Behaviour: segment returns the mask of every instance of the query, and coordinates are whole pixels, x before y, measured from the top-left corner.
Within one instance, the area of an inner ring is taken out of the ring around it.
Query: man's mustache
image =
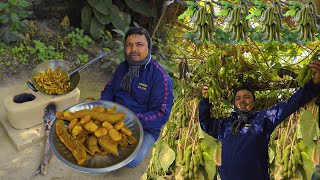
[[[242,102],[240,102],[239,105],[249,106],[248,105],[248,103],[244,101]]]
[[[139,56],[140,54],[141,53],[134,52],[133,53],[129,53],[129,56]]]

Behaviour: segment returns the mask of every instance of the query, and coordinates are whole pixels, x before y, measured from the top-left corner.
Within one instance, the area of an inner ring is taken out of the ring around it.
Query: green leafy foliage
[[[12,49],[13,54],[15,55],[15,59],[23,64],[27,63],[28,61],[25,50],[26,50],[26,47],[22,44],[24,43],[20,43],[19,46],[17,46],[13,48]]]
[[[31,61],[35,61],[38,60],[43,62],[52,59],[63,59],[64,57],[64,53],[56,51],[56,49],[51,45],[47,46],[42,42],[38,40],[34,40],[30,46],[22,44],[21,42],[18,46],[13,47],[12,50],[11,50],[14,56],[14,59],[23,64],[25,64]]]
[[[126,13],[125,13],[121,11],[115,6],[113,6],[113,13],[111,15],[111,21],[115,28],[118,29],[119,29],[125,32],[128,30],[131,22],[131,18],[130,14]]]
[[[304,141],[306,146],[311,146],[312,143],[313,145],[313,140],[316,135],[317,137],[317,122],[316,118],[310,110],[305,110],[302,115],[301,117],[300,124],[303,141]]]
[[[173,74],[175,102],[168,124],[176,123],[176,129],[181,135],[176,142],[176,151],[185,153],[187,149],[188,145],[183,146],[179,149],[179,143],[186,142],[190,139],[197,142],[201,139],[201,149],[211,156],[206,158],[214,162],[206,170],[203,166],[197,176],[207,179],[214,176],[206,173],[207,171],[216,172],[217,165],[215,160],[219,153],[214,140],[205,140],[206,136],[201,133],[193,134],[184,133],[195,129],[197,122],[189,126],[180,128],[179,121],[186,121],[183,115],[183,111],[177,111],[179,104],[190,104],[190,99],[200,97],[201,91],[203,85],[208,85],[209,89],[220,90],[221,92],[217,94],[213,91],[215,98],[212,98],[213,109],[210,110],[213,117],[224,117],[230,115],[232,108],[231,99],[233,95],[233,89],[241,84],[245,84],[251,86],[256,90],[257,104],[257,110],[268,108],[280,102],[288,99],[298,88],[296,84],[296,75],[303,65],[307,64],[313,51],[320,45],[318,40],[312,43],[299,43],[297,40],[298,33],[292,32],[293,27],[285,26],[281,34],[282,38],[280,42],[272,41],[273,42],[262,41],[263,35],[260,31],[261,27],[259,19],[262,13],[271,3],[263,1],[256,2],[257,6],[253,6],[249,9],[251,13],[245,18],[250,20],[250,24],[255,24],[249,31],[249,40],[244,43],[229,43],[230,33],[224,32],[223,27],[225,24],[225,16],[232,5],[224,2],[224,12],[219,11],[223,14],[215,18],[215,22],[218,27],[213,34],[215,40],[208,42],[202,42],[194,39],[198,35],[190,30],[194,28],[193,15],[197,8],[192,9],[191,5],[183,12],[178,17],[178,21],[190,27],[175,25],[167,25],[161,29],[161,33],[166,34],[166,38],[161,41],[160,48],[163,52],[170,60],[174,61]],[[283,149],[294,144],[303,144],[302,135],[297,134],[300,116],[284,121],[271,137],[269,149],[270,175],[274,179],[281,165],[277,164]],[[167,172],[160,170],[156,172],[152,172],[153,166],[150,165],[148,176],[153,177],[149,174],[175,174],[174,178],[181,178],[181,166],[185,166],[176,162],[176,167],[169,168]],[[313,172],[312,161],[305,160],[309,164],[303,167],[299,165],[299,170],[295,171],[297,176],[304,174],[305,179],[310,179],[309,175]],[[189,67],[187,71],[181,70],[179,64],[186,60]],[[170,142],[170,136],[174,136],[172,132],[168,131],[166,136],[160,139]],[[300,152],[304,151],[309,154],[312,150],[306,146],[298,148]],[[309,127],[317,127],[317,124],[304,124],[305,128]],[[187,97],[185,101],[180,102],[181,96]],[[192,114],[192,108],[188,109],[186,114]],[[203,6],[203,2],[195,2],[196,5]],[[215,63],[210,67],[207,66],[210,61]],[[288,70],[287,74],[282,73],[283,69]],[[314,141],[315,139],[308,135],[309,140]],[[179,160],[179,154],[178,154],[175,161]],[[186,73],[180,77],[184,77],[179,79],[181,73]],[[187,118],[191,123],[193,118]],[[280,142],[280,138],[286,139]],[[239,2],[231,2],[235,4]]]
[[[121,63],[124,59],[124,43],[123,41],[125,34],[122,30],[118,29],[113,29],[112,31],[116,33],[116,35],[112,35],[110,31],[105,30],[102,35],[101,38],[104,39],[102,46],[103,46],[104,50],[108,52],[113,52],[111,53],[116,55],[112,57],[111,56],[110,61],[105,62],[102,66],[102,68],[107,68],[111,66],[113,64],[117,65]]]
[[[103,36],[103,32],[105,31],[105,26],[111,24],[112,24],[114,28],[126,32],[131,24],[131,15],[121,10],[117,6],[112,3],[112,0],[88,0],[88,5],[84,6],[81,11],[81,25],[84,30],[89,32],[93,37],[97,39]],[[151,8],[147,1],[141,1],[137,2],[136,0],[125,0],[126,4],[134,11],[144,15],[148,17],[155,17],[155,10]],[[139,3],[139,5],[136,4]]]
[[[66,37],[66,39],[70,41],[72,47],[79,46],[85,48],[87,48],[91,43],[92,45],[93,41],[88,35],[84,35],[84,30],[82,29],[76,28],[75,30],[69,33]]]
[[[174,162],[175,158],[175,152],[168,146],[170,145],[164,144],[163,143],[162,149],[159,154],[160,160],[159,158],[160,164],[161,166],[164,171],[167,171],[171,164]]]
[[[85,63],[89,61],[89,56],[86,54],[77,54],[77,56],[80,60],[81,63]]]
[[[63,53],[61,53],[57,52],[55,48],[51,45],[47,46],[42,42],[37,40],[34,40],[33,43],[34,43],[34,47],[27,47],[27,50],[30,51],[31,55],[35,55],[36,59],[42,61],[46,61],[52,59],[63,59]]]
[[[212,158],[207,152],[203,152],[203,154],[205,166],[206,171],[208,175],[208,180],[213,180],[215,176],[216,171],[215,173],[216,168]]]
[[[1,39],[7,43],[18,41],[22,41],[24,38],[24,33],[28,28],[28,26],[24,23],[21,21],[28,17],[32,14],[32,13],[33,12],[24,10],[24,8],[28,7],[32,4],[27,1],[21,0],[10,0],[6,2],[0,2],[0,25],[3,26],[0,30],[0,35]]]
[[[134,11],[144,15],[148,17],[155,17],[155,13],[153,9],[151,8],[150,7],[150,3],[144,2],[146,1],[134,0],[125,0],[126,4]]]
[[[313,162],[312,162],[310,157],[307,153],[303,152],[301,152],[301,154],[303,165],[303,169],[301,168],[300,170],[304,179],[311,179],[311,177],[313,173],[315,168]]]

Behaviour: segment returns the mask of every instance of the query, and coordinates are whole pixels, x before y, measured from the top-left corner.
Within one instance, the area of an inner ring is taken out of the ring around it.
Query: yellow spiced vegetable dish
[[[36,76],[34,76],[35,81],[40,88],[47,94],[52,95],[56,95],[63,94],[67,93],[70,86],[70,80],[67,72],[61,71],[61,66],[58,66],[58,68],[54,70],[53,70],[50,68],[43,72],[39,72]]]
[[[122,112],[115,113],[115,107],[109,109],[100,106],[96,106],[91,109],[86,109],[75,112],[57,112],[56,115],[57,120],[55,128],[55,131],[61,142],[69,149],[79,165],[85,164],[85,162],[94,156],[105,156],[110,155],[119,156],[118,147],[132,147],[136,143],[136,139],[132,135],[131,129],[127,128],[123,120],[126,116],[126,114]],[[68,126],[65,126],[66,122],[69,123]]]

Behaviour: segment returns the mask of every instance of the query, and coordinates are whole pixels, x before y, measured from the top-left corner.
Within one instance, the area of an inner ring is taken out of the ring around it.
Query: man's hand
[[[309,66],[315,73],[314,74],[314,75],[312,79],[315,84],[320,83],[320,61],[314,61],[310,63]]]
[[[204,85],[202,89],[202,97],[207,98],[208,98],[207,91],[208,93],[208,86]]]

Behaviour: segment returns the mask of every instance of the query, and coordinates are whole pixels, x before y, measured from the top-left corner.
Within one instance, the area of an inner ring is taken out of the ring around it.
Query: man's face
[[[149,49],[148,48],[148,43],[146,38],[145,35],[133,34],[127,37],[125,44],[125,51],[127,55],[128,56],[133,60],[138,62],[143,60],[147,57]]]
[[[254,99],[252,93],[249,91],[244,89],[236,92],[234,104],[236,108],[243,112],[247,112],[251,111],[254,107]]]

